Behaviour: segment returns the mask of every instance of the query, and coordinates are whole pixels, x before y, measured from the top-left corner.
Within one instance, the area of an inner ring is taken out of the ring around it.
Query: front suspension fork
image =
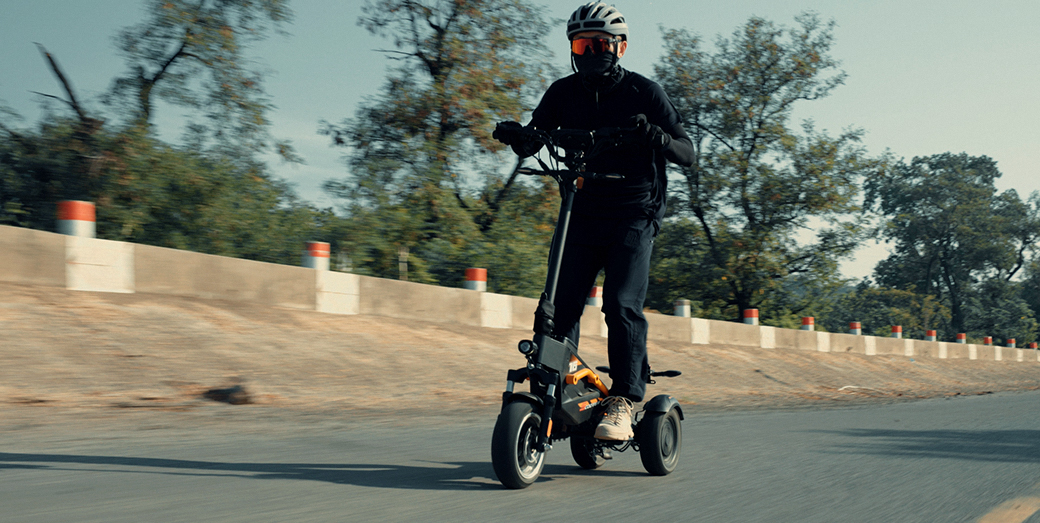
[[[547,388],[543,404],[542,419],[539,437],[539,449],[543,452],[547,452],[552,449],[551,440],[552,422],[556,401],[555,395],[557,388],[556,384],[549,384]]]

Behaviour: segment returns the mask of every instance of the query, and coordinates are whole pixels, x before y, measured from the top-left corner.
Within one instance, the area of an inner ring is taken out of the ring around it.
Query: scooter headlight
[[[529,355],[533,353],[536,349],[536,345],[532,341],[528,340],[523,340],[519,342],[518,347],[519,352],[525,355]]]

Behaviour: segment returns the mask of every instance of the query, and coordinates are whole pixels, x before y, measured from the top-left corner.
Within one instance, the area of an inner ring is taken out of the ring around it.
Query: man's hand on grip
[[[637,132],[643,139],[643,143],[650,148],[657,150],[665,149],[671,142],[673,138],[658,125],[650,124],[644,114],[637,114],[631,118],[630,122]]]
[[[520,132],[523,128],[518,122],[508,121],[497,123],[492,135],[493,138],[506,145],[512,146],[520,140]]]
[[[510,146],[516,155],[522,158],[525,158],[533,155],[541,148],[542,144],[534,140],[530,140],[524,132],[525,128],[521,124],[511,121],[498,123],[492,137],[502,143]]]

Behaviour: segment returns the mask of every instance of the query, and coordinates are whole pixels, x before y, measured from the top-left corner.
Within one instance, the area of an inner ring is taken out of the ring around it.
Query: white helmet
[[[622,14],[614,7],[601,2],[590,2],[574,11],[567,23],[567,36],[570,41],[575,34],[585,31],[601,31],[615,36],[619,36],[626,42],[629,34],[628,27]]]

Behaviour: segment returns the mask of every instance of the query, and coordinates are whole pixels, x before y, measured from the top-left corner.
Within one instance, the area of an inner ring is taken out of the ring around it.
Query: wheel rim
[[[519,437],[518,437],[516,458],[517,468],[520,476],[526,480],[531,480],[539,476],[545,454],[537,449],[537,443],[539,438],[538,429],[540,425],[532,414],[528,414],[521,425]]]
[[[664,418],[664,425],[660,433],[660,449],[663,460],[669,465],[675,462],[678,456],[679,434],[679,429],[677,421],[671,415]]]

